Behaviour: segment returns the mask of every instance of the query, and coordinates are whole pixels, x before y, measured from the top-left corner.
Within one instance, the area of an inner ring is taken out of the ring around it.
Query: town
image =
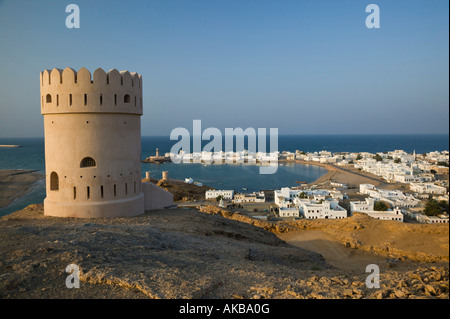
[[[295,162],[305,164],[325,165],[327,169],[331,167],[373,179],[378,185],[367,183],[352,184],[332,179],[326,182],[306,184],[269,191],[265,190],[251,193],[238,193],[233,190],[208,190],[205,194],[206,200],[215,203],[222,207],[239,208],[246,204],[251,217],[269,219],[340,219],[352,216],[355,213],[367,214],[372,218],[402,222],[435,223],[448,223],[449,183],[449,151],[409,154],[401,150],[394,151],[374,154],[365,152],[357,153],[340,152],[334,153],[327,151],[308,153],[299,151],[278,153],[278,162]],[[193,179],[186,179],[185,183],[193,183]],[[235,157],[249,154],[234,154]]]

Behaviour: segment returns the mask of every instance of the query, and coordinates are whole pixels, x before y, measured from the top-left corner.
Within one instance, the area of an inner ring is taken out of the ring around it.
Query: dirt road
[[[351,270],[364,272],[367,265],[385,263],[387,259],[364,251],[347,248],[329,235],[321,231],[302,231],[291,233],[278,235],[279,238],[294,246],[319,253],[324,257],[326,262],[337,268],[344,270]]]

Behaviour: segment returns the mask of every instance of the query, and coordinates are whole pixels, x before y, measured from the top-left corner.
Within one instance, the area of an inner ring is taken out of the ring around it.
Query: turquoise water
[[[297,186],[296,181],[311,182],[327,172],[323,168],[311,165],[280,165],[277,172],[271,175],[259,175],[259,166],[247,165],[224,165],[178,164],[171,163],[161,164],[156,164],[142,163],[143,178],[146,171],[150,171],[152,176],[156,178],[161,178],[161,171],[169,171],[170,178],[180,179],[191,178],[197,181],[215,188],[242,191],[246,187],[249,192],[266,189],[277,189],[287,186]],[[298,149],[307,152],[326,150],[334,152],[381,152],[402,149],[408,152],[425,153],[423,152],[449,150],[449,135],[396,135],[392,136],[384,135],[315,135],[313,136],[279,136],[279,150],[294,151]],[[0,138],[0,144],[12,144],[21,145],[21,148],[0,148],[0,169],[25,169],[36,170],[45,174],[44,138]],[[42,202],[45,197],[44,181],[35,184],[27,195],[17,200],[8,207],[0,209],[0,215],[4,215],[22,208],[32,203]],[[171,147],[176,141],[172,141],[167,137],[142,137],[142,159],[155,154],[155,149],[159,148],[161,154],[169,152]]]

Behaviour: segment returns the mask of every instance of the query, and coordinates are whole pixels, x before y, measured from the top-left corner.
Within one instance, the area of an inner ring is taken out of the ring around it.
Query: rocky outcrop
[[[189,184],[182,181],[170,179],[166,180],[159,180],[151,178],[149,179],[143,179],[142,182],[150,182],[170,193],[173,195],[173,201],[197,201],[205,199],[205,192],[212,188],[208,186],[198,186],[194,184]]]
[[[0,219],[0,298],[254,298],[289,298],[304,299],[341,298],[345,299],[386,298],[437,298],[448,299],[449,280],[448,263],[433,264],[401,262],[381,266],[380,288],[369,289],[365,283],[367,273],[343,271],[332,267],[319,254],[292,246],[277,237],[273,232],[284,231],[291,228],[278,228],[269,222],[252,225],[246,217],[223,210],[209,211],[203,207],[204,214],[194,209],[160,210],[129,218],[87,219],[44,217],[42,205],[31,205],[25,209]],[[69,263],[80,266],[81,280],[80,289],[68,289],[64,286],[67,275],[64,270]],[[261,225],[273,231],[269,232]]]
[[[101,292],[106,293],[105,297],[148,298],[230,298],[234,292],[251,298],[250,287],[257,283],[279,285],[278,280],[296,280],[300,269],[310,270],[315,267],[330,268],[319,254],[290,246],[271,233],[244,223],[202,213],[194,209],[182,209],[151,211],[143,215],[130,218],[89,219],[59,218],[44,216],[42,205],[31,205],[25,209],[0,219],[0,293],[2,298],[59,298],[72,297],[78,292],[77,297],[97,298]],[[74,291],[65,287],[65,267],[70,264],[79,265],[81,272],[81,289]]]
[[[449,224],[410,224],[393,221],[383,221],[372,218],[365,214],[357,213],[351,217],[339,220],[313,220],[279,221],[263,221],[254,219],[226,209],[210,205],[201,206],[200,211],[211,214],[216,214],[227,218],[244,222],[277,234],[283,234],[292,232],[313,231],[323,231],[348,248],[356,249],[399,260],[409,260],[421,262],[434,262],[449,261]]]

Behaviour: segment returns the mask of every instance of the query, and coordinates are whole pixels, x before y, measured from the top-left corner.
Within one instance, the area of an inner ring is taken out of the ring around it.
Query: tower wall
[[[140,160],[141,150],[141,136],[140,117],[142,113],[142,76],[124,71],[111,70],[107,73],[100,69],[95,70],[92,80],[89,71],[83,68],[77,72],[67,68],[63,71],[58,69],[41,72],[41,112],[44,116],[46,176],[46,198],[44,202],[44,215],[71,217],[110,217],[138,215],[144,213],[144,196],[142,192]]]

